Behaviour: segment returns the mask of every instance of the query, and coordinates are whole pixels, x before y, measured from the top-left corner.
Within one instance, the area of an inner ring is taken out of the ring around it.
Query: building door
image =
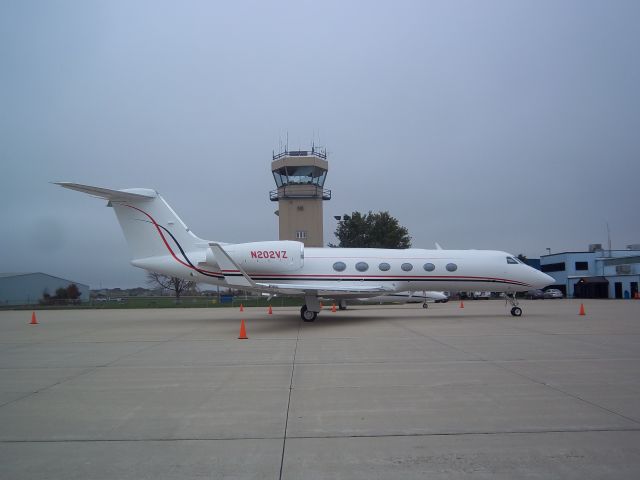
[[[631,298],[635,298],[637,293],[638,293],[638,282],[631,282],[630,285],[631,294]]]
[[[615,290],[615,298],[617,299],[621,299],[623,298],[622,293],[622,283],[620,282],[615,282],[614,286]]]

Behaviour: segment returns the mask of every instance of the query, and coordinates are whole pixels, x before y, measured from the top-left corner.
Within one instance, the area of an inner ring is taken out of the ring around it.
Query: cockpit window
[[[519,263],[515,258],[511,257],[506,257],[508,265],[509,264],[517,264]]]

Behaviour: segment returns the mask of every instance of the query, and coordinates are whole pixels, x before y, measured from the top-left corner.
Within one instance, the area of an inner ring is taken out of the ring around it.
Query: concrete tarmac
[[[556,478],[561,479],[640,478],[640,301],[587,300],[585,317],[578,316],[578,300],[522,301],[524,313],[520,318],[511,317],[503,301],[483,300],[444,304],[392,306],[356,306],[333,314],[326,308],[314,323],[301,323],[297,308],[275,308],[272,316],[263,309],[190,309],[37,311],[39,325],[29,325],[31,311],[0,311],[0,479],[189,479],[194,478],[281,479]],[[241,318],[246,321],[248,340],[237,340]]]

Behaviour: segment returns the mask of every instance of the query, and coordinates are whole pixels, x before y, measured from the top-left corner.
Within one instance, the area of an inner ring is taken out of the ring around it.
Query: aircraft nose
[[[555,279],[549,275],[545,273],[536,270],[536,277],[534,282],[534,286],[539,289],[541,289],[545,287],[554,283],[555,283]]]

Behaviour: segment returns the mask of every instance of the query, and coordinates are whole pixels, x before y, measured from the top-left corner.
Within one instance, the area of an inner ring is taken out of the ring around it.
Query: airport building
[[[625,250],[604,250],[601,244],[591,244],[588,251],[556,253],[542,256],[540,260],[540,270],[555,278],[555,283],[549,287],[560,289],[567,297],[584,298],[615,298],[620,299],[636,297],[640,280],[640,244],[631,245]]]
[[[326,150],[314,147],[309,151],[285,151],[277,154],[273,153],[271,168],[277,188],[270,192],[270,200],[279,204],[276,213],[279,218],[279,239],[301,241],[308,247],[324,247],[323,232],[323,201],[331,199],[331,191],[324,188],[328,167]]]
[[[60,287],[66,289],[72,284],[76,285],[80,293],[79,301],[84,302],[89,301],[90,295],[90,290],[89,286],[75,281],[64,279],[43,273],[37,272],[35,273],[0,273],[0,305],[28,305],[39,304],[45,294],[53,296]]]

